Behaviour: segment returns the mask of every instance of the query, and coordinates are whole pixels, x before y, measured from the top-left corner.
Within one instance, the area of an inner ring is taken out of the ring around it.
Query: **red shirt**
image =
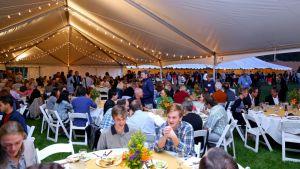
[[[3,124],[7,123],[9,120],[11,113],[9,114],[5,114],[3,122]]]
[[[177,103],[182,104],[187,96],[188,98],[189,96],[190,95],[186,92],[184,91],[180,91],[176,93],[175,92],[174,98],[174,102]]]

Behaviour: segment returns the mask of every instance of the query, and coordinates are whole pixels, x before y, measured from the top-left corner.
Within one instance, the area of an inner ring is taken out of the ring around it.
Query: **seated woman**
[[[30,106],[29,106],[28,110],[30,114],[30,118],[39,118],[40,114],[41,114],[40,107],[40,106],[43,105],[43,101],[44,102],[40,92],[37,88],[35,88],[30,96],[30,98],[28,102]]]
[[[234,119],[238,120],[238,124],[240,125],[244,125],[246,124],[243,117],[242,116],[243,110],[247,111],[248,107],[247,105],[244,105],[244,100],[248,95],[248,89],[240,89],[239,94],[239,98],[235,101],[231,107],[231,111],[234,118]]]
[[[21,125],[18,122],[14,121],[9,121],[0,128],[0,168],[3,169],[12,169],[16,168],[20,169],[24,169],[29,166],[33,165],[37,163],[36,158],[36,153],[32,138],[29,138],[25,140],[26,136],[26,134],[23,129]]]
[[[60,96],[57,100],[54,106],[54,110],[56,110],[62,121],[66,121],[68,118],[68,112],[71,112],[73,109],[71,103],[70,105],[69,96],[69,92],[66,90],[64,90],[60,95]]]
[[[221,136],[227,124],[227,114],[224,107],[222,105],[218,105],[211,95],[207,93],[205,95],[204,93],[204,98],[205,106],[210,110],[206,124],[204,126],[205,129],[211,129],[211,132],[208,137],[208,141],[211,142],[217,142]]]
[[[173,103],[174,102],[172,98],[170,97],[169,96],[169,91],[165,89],[163,89],[162,91],[161,89],[160,96],[157,100],[157,108],[162,109],[162,105],[161,105],[163,101],[164,96],[168,101],[168,102]]]
[[[48,109],[53,110],[54,108],[54,106],[57,100],[60,96],[60,90],[57,88],[53,88],[53,89],[50,96],[47,100],[46,109]]]

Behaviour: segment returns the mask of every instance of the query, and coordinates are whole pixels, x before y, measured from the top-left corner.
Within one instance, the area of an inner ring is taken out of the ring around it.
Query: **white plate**
[[[168,163],[166,161],[160,160],[152,160],[152,164],[154,164],[156,169],[167,169],[168,167]]]
[[[101,160],[103,160],[98,158],[96,161],[96,165],[100,166],[100,167],[107,168],[119,165],[122,161],[121,157],[120,159],[117,159],[119,160],[114,163],[114,164],[106,166],[107,165],[101,165],[100,162]],[[107,157],[110,158],[115,158],[113,157]]]
[[[292,120],[300,120],[300,117],[298,116],[287,116],[287,119]]]

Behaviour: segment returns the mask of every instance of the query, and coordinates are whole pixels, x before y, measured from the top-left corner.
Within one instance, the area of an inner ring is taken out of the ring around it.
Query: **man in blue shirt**
[[[213,79],[210,79],[213,77],[210,75],[205,76],[208,78],[206,79],[208,80],[204,81],[204,87],[205,91],[209,93],[210,94],[214,93],[215,91],[215,83]]]
[[[252,83],[252,81],[250,77],[246,72],[246,70],[243,70],[243,75],[241,76],[240,77],[238,81],[238,83],[242,88],[246,88],[249,89]]]
[[[145,107],[149,109],[152,109],[153,108],[154,90],[154,86],[152,81],[149,77],[148,78],[149,74],[146,70],[141,73],[141,74],[143,85],[142,84],[143,95],[142,102]]]
[[[0,111],[3,112],[3,116],[1,121],[0,122],[0,127],[9,121],[16,121],[20,123],[23,128],[26,134],[27,132],[27,127],[26,122],[23,116],[17,111],[13,108],[13,97],[11,96],[4,96],[0,97]]]
[[[86,90],[84,87],[80,86],[77,89],[77,98],[73,99],[71,105],[72,103],[73,110],[74,108],[74,113],[88,113],[89,121],[92,122],[92,119],[90,113],[90,107],[97,108],[97,104],[90,98],[89,99],[86,95]],[[86,122],[86,120],[84,119],[74,119],[74,122],[73,122],[75,126],[85,126]]]

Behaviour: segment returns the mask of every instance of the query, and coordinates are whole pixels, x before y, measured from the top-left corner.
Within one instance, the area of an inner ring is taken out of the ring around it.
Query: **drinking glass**
[[[184,169],[182,167],[184,155],[183,151],[179,151],[181,150],[177,151],[177,156],[176,154],[177,158],[176,161],[178,165],[177,169]]]
[[[87,150],[85,149],[80,149],[79,152],[79,159],[82,161],[86,158],[87,154]]]

